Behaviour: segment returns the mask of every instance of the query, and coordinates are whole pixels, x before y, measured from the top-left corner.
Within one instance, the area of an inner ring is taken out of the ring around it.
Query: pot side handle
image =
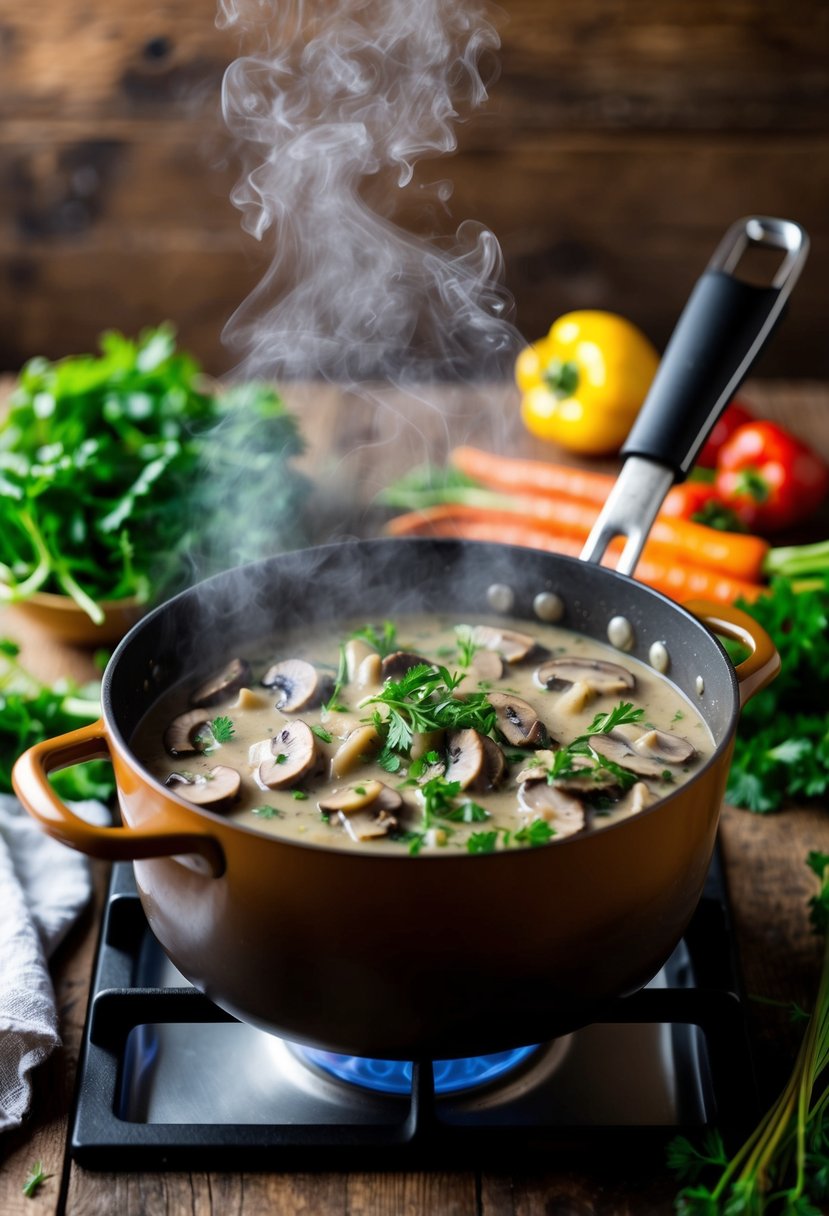
[[[110,758],[109,744],[104,723],[99,721],[34,745],[20,756],[12,770],[12,784],[21,803],[48,835],[68,846],[93,857],[111,860],[135,860],[166,856],[195,854],[204,859],[210,874],[217,878],[225,868],[223,851],[218,841],[207,832],[194,832],[186,811],[179,816],[174,807],[167,803],[163,815],[163,827],[151,828],[102,827],[90,824],[75,814],[61,799],[48,781],[48,773],[82,762]]]
[[[716,604],[705,600],[691,600],[683,603],[682,607],[700,620],[712,631],[739,642],[748,648],[751,653],[745,660],[735,666],[735,673],[738,681],[741,706],[767,685],[779,674],[781,667],[780,657],[770,636],[749,614],[731,605]]]

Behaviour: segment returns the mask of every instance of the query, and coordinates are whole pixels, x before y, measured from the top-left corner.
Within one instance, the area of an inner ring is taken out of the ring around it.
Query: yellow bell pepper
[[[569,313],[555,321],[546,337],[522,350],[516,361],[515,376],[522,395],[521,406],[523,422],[533,434],[581,454],[598,455],[614,453],[621,447],[643,402],[660,359],[654,347],[638,328],[622,317],[608,312],[583,310]]]

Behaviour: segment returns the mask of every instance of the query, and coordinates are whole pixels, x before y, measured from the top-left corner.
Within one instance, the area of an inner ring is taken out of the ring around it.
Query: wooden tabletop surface
[[[518,1171],[506,1160],[488,1160],[475,1170],[400,1173],[378,1172],[329,1173],[321,1159],[319,1172],[109,1174],[81,1170],[65,1157],[67,1127],[107,869],[99,862],[93,866],[95,898],[54,959],[53,970],[64,1044],[36,1074],[33,1113],[20,1131],[0,1138],[0,1213],[4,1216],[43,1216],[67,1212],[75,1216],[177,1216],[181,1213],[245,1216],[347,1216],[649,1216],[671,1212],[677,1184],[667,1171],[627,1158],[598,1155],[579,1163],[555,1158]],[[793,1061],[799,1034],[784,1011],[766,1000],[812,1005],[820,962],[818,944],[808,927],[806,902],[813,889],[804,861],[809,849],[829,847],[829,824],[825,807],[795,808],[764,818],[725,807],[721,835],[747,992],[765,1000],[751,1000],[748,1009],[764,1099],[771,1099]],[[488,446],[506,443],[527,454],[545,454],[517,430],[512,393],[468,389],[442,396],[438,410],[430,393],[412,397],[380,393],[372,404],[345,398],[334,389],[308,388],[287,393],[311,445],[305,461],[323,486],[318,504],[340,532],[367,526],[361,504],[369,501],[388,477],[462,439]],[[743,394],[761,415],[781,420],[829,457],[829,385],[755,381]],[[24,659],[43,677],[89,675],[90,656],[59,644],[9,611],[0,615],[0,635],[10,634],[24,643]],[[22,1183],[35,1160],[51,1175],[32,1200],[21,1195]],[[816,523],[817,534],[829,535],[829,519]]]

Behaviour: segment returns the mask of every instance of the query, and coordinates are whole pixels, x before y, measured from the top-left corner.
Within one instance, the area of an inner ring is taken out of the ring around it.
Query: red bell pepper
[[[720,499],[731,507],[748,529],[764,534],[782,530],[809,517],[822,502],[829,488],[829,468],[819,455],[779,426],[767,421],[756,421],[740,426],[720,450],[715,485]]]
[[[715,485],[711,482],[690,480],[671,488],[660,510],[661,514],[676,518],[688,520],[724,531],[745,531],[744,526],[733,510],[722,501]]]
[[[740,402],[735,400],[726,409],[718,420],[697,457],[696,462],[701,467],[713,469],[717,466],[719,452],[738,428],[754,420],[754,416],[748,408]]]

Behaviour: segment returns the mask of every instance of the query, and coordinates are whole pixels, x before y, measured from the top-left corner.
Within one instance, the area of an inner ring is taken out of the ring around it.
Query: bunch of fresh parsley
[[[829,585],[799,593],[788,579],[775,579],[768,594],[751,604],[740,605],[766,629],[781,654],[782,672],[770,686],[753,697],[742,711],[726,795],[730,803],[759,812],[777,811],[787,800],[820,797],[829,790]]]
[[[0,792],[11,793],[11,770],[18,756],[29,747],[45,739],[77,728],[97,719],[100,713],[99,686],[94,684],[79,688],[66,682],[49,687],[36,680],[18,661],[19,647],[10,639],[0,639]],[[114,788],[111,766],[105,761],[94,761],[53,774],[51,780],[62,797],[72,800],[95,798],[105,801],[112,795]]]
[[[272,388],[251,383],[220,393],[208,390],[195,359],[176,350],[173,328],[164,324],[133,341],[113,331],[102,336],[100,356],[75,356],[55,362],[34,358],[23,368],[0,434],[0,602],[24,599],[39,589],[68,594],[96,621],[102,620],[99,601],[129,597],[158,598],[188,582],[234,564],[298,545],[302,538],[297,516],[306,483],[286,462],[303,448],[295,423]]]

